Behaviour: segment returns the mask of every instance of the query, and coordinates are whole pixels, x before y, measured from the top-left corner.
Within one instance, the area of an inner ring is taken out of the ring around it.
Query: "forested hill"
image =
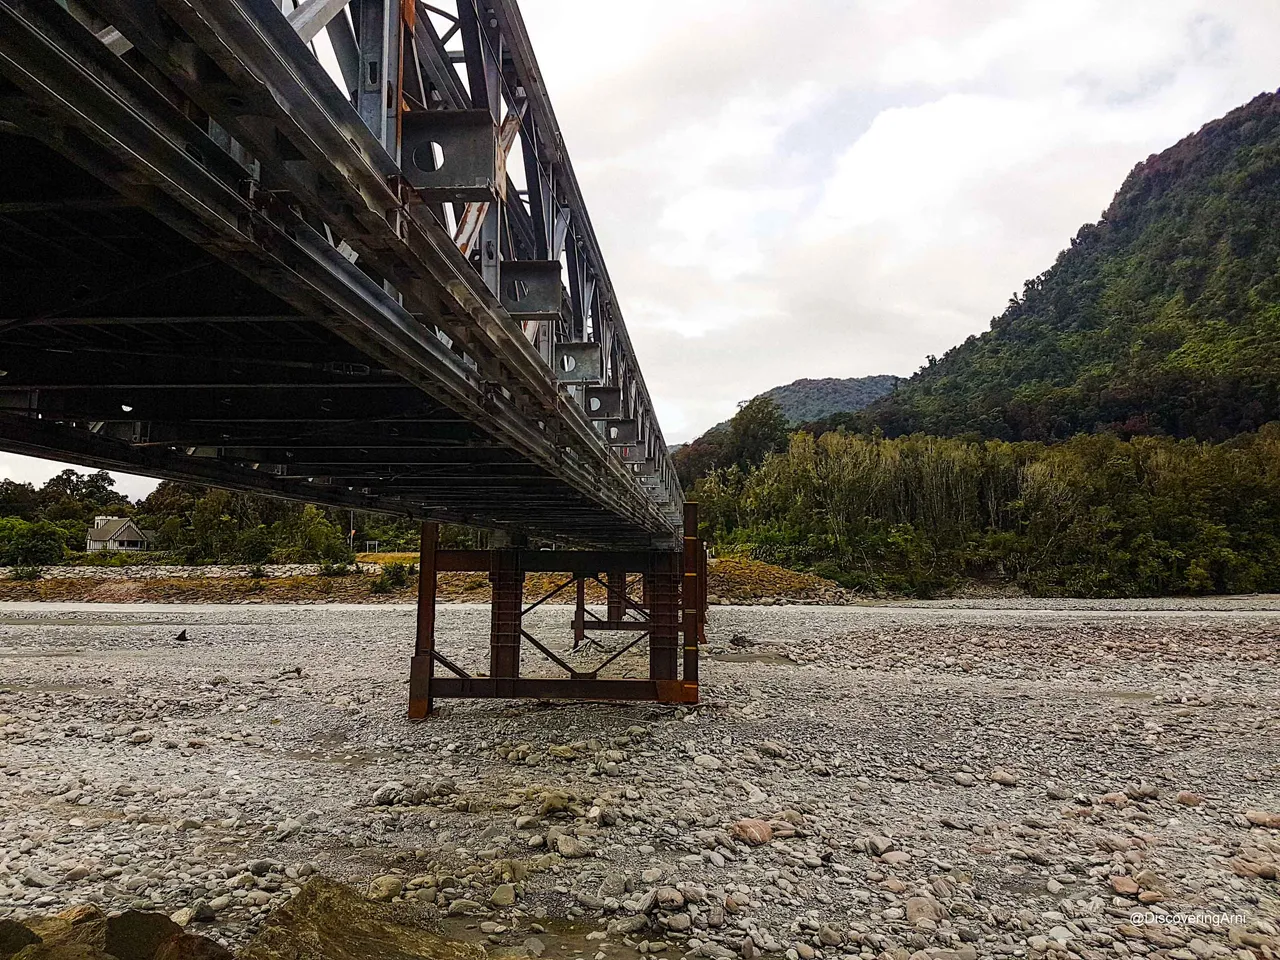
[[[940,435],[975,433],[996,439],[1056,439],[1082,432],[1112,431],[1122,435],[1159,434],[1220,440],[1280,417],[1280,95],[1264,94],[1139,165],[1128,176],[1100,222],[1084,226],[1049,271],[1030,281],[985,334],[973,337],[921,371],[854,422],[864,428],[879,426],[889,436],[919,432]]]
[[[890,374],[855,378],[800,379],[771,389],[744,403],[733,420],[720,423],[689,443],[671,447],[676,467],[683,483],[688,486],[712,469],[737,463],[744,468],[757,465],[757,456],[782,446],[788,429],[829,417],[850,417],[890,392],[900,379]]]
[[[892,375],[874,375],[854,378],[801,379],[767,390],[761,395],[774,400],[790,423],[797,424],[815,420],[835,413],[857,411],[889,394],[899,379]]]
[[[884,374],[849,378],[801,379],[769,389],[753,399],[767,398],[773,401],[789,424],[795,426],[819,420],[833,415],[860,411],[889,394],[902,379],[893,375]],[[707,434],[727,428],[730,422],[726,420],[709,429]]]

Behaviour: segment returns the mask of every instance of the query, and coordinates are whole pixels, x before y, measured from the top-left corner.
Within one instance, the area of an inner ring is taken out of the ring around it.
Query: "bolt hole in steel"
[[[609,433],[610,439],[617,439],[619,435],[619,431],[617,427],[609,427]]]
[[[564,372],[568,373],[576,369],[577,363],[575,358],[571,355],[566,353],[561,358],[561,367]]]
[[[246,106],[246,101],[242,98],[237,96],[228,96],[225,101],[228,106],[234,109],[241,109]]]
[[[602,406],[602,402],[600,398],[596,397],[591,397],[588,401],[588,409],[592,412],[596,412],[600,410]]]
[[[444,148],[438,142],[429,142],[421,145],[415,149],[412,158],[413,164],[421,171],[430,173],[439,171],[443,168],[445,160]]]
[[[517,303],[523,300],[528,296],[529,290],[528,284],[524,281],[519,279],[511,280],[508,286],[509,298],[511,302]]]

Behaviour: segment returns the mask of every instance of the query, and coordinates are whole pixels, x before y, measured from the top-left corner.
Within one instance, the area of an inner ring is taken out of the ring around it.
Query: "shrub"
[[[18,581],[37,581],[41,579],[43,575],[43,570],[40,566],[30,565],[22,565],[14,568],[11,572],[11,579]]]
[[[253,564],[261,564],[270,559],[273,548],[272,536],[265,526],[260,525],[239,533],[236,539],[235,553],[241,562]]]
[[[351,570],[348,564],[344,562],[335,563],[328,560],[322,560],[319,566],[319,572],[321,576],[330,577],[340,577],[349,575]]]
[[[409,585],[412,578],[417,575],[417,565],[393,561],[383,564],[381,575],[376,578],[371,586],[371,592],[378,594],[386,594],[406,589]]]
[[[246,576],[251,579],[258,580],[265,578],[266,574],[265,568],[260,564],[251,565],[246,572]]]
[[[64,559],[66,533],[51,522],[39,521],[32,523],[15,518],[2,518],[0,522],[0,564],[20,566],[39,566],[59,563]]]

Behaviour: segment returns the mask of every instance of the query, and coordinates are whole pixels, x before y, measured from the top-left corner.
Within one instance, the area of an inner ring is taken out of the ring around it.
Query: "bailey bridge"
[[[418,634],[411,679],[411,715],[424,717],[440,696],[557,696],[690,701],[697,697],[697,644],[705,607],[705,558],[692,505],[686,505],[522,17],[514,0],[300,0],[88,0],[0,0],[0,449],[122,471],[417,518],[424,522]],[[565,571],[576,588],[575,634],[619,632],[649,641],[648,676],[622,679],[568,664],[521,628],[523,574],[535,569]],[[494,588],[489,673],[471,676],[435,647],[434,592],[439,570],[487,569]],[[438,521],[501,530],[506,546],[490,552],[434,550]],[[565,676],[524,676],[520,660],[526,639]],[[608,584],[608,611],[600,617],[584,608],[583,584],[594,577]]]

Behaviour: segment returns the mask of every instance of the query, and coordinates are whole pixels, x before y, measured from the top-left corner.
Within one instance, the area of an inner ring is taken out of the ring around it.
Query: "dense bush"
[[[392,561],[383,564],[381,573],[372,583],[370,588],[373,593],[380,594],[386,594],[406,589],[418,572],[417,564]]]
[[[1219,444],[1146,437],[1126,441],[1107,435],[1078,437],[1062,444],[977,442],[916,436],[888,439],[838,433],[793,435],[788,451],[769,457],[757,471],[718,470],[699,482],[693,495],[701,504],[704,532],[723,547],[744,550],[759,559],[828,575],[854,588],[929,596],[971,577],[1015,583],[1034,593],[1097,597],[1280,590],[1280,424]]]
[[[0,565],[36,566],[60,563],[63,559],[66,551],[67,533],[63,528],[44,520],[31,522],[13,517],[0,518]]]

